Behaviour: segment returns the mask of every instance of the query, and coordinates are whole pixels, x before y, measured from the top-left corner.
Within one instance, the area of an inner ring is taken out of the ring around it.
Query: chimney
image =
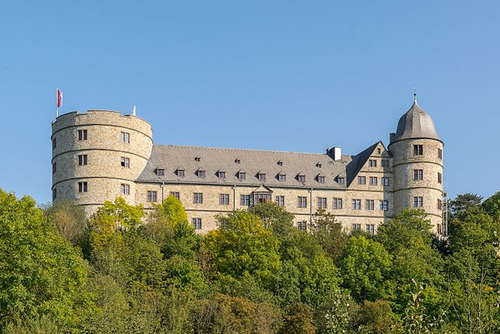
[[[394,133],[390,133],[390,143],[392,143],[394,141],[395,137],[396,134]]]
[[[342,157],[341,148],[342,147],[333,147],[326,150],[326,154],[331,157],[334,161],[340,161]]]

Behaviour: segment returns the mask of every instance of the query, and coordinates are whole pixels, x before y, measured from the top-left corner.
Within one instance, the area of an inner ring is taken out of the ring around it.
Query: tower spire
[[[417,89],[418,88],[414,87],[414,95],[413,93],[414,97],[414,103],[417,103]]]

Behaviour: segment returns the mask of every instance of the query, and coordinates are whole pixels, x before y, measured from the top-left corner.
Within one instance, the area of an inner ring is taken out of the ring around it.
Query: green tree
[[[284,323],[282,327],[279,332],[279,334],[293,334],[297,333],[310,334],[314,334],[316,329],[314,325],[313,313],[313,309],[309,306],[305,304],[299,303],[294,303],[289,306],[286,311],[287,312],[284,318]]]
[[[497,192],[489,198],[483,202],[482,207],[486,213],[487,213],[493,218],[498,221],[499,219],[500,221],[500,192]]]
[[[327,254],[333,258],[335,263],[339,264],[343,250],[348,239],[348,235],[343,228],[342,224],[337,222],[332,214],[328,213],[324,210],[320,210],[313,216],[313,220],[310,224],[310,232],[317,240]]]
[[[449,204],[450,217],[452,220],[460,217],[463,212],[469,211],[473,209],[478,209],[483,199],[481,196],[475,194],[469,193],[465,193],[467,194],[462,194],[458,195],[455,199],[450,201]]]
[[[279,245],[277,238],[273,235],[271,231],[263,227],[258,217],[245,211],[236,211],[224,216],[217,216],[221,228],[212,231],[207,234],[202,241],[203,246],[208,250],[211,256],[213,267],[218,273],[235,277],[240,277],[247,273],[254,275],[256,279],[266,284],[270,284],[273,273],[279,269],[280,265],[280,257],[278,253]]]
[[[84,234],[87,223],[85,210],[80,206],[78,206],[69,201],[63,201],[65,200],[57,202],[53,205],[45,209],[45,213],[50,222],[54,225],[61,236],[72,243],[74,245],[78,244]]]
[[[360,305],[354,317],[354,320],[351,329],[357,333],[370,334],[381,333],[379,334],[401,333],[402,330],[401,325],[393,313],[389,303],[383,300],[378,300],[374,302],[365,301]]]
[[[383,285],[390,271],[391,265],[391,256],[380,243],[362,236],[354,236],[349,239],[343,253],[342,262],[342,270],[344,283],[345,287],[349,289],[352,295],[357,302],[361,302],[365,300],[373,301],[384,296]]]
[[[160,219],[158,220],[169,222],[174,228],[177,223],[183,222],[187,222],[188,218],[184,208],[181,202],[174,196],[170,195],[165,200],[163,203],[156,207],[152,214],[153,219]]]
[[[424,212],[419,210],[404,210],[401,214],[396,216],[390,221],[380,226],[376,238],[392,256],[392,265],[385,284],[385,292],[389,301],[393,302],[395,312],[402,314],[407,305],[412,299],[412,293],[414,286],[413,280],[421,282],[424,287],[422,294],[422,301],[428,313],[433,314],[440,313],[443,304],[441,290],[444,280],[442,276],[443,266],[443,261],[438,251],[431,246],[433,238],[430,231],[431,225]]]
[[[283,207],[279,207],[276,203],[272,202],[266,202],[257,204],[250,208],[249,212],[259,217],[261,221],[263,226],[269,229],[281,240],[289,238],[291,233],[293,233],[295,229],[293,225],[294,218],[294,214],[288,212]]]
[[[74,328],[79,322],[83,315],[93,310],[93,305],[89,296],[83,288],[87,278],[87,271],[84,262],[67,241],[58,234],[53,226],[44,216],[42,210],[35,207],[35,203],[31,198],[27,197],[17,200],[13,194],[9,194],[0,189],[0,331],[9,323],[15,322],[17,318],[24,322],[35,321],[44,315],[55,321],[60,328]]]

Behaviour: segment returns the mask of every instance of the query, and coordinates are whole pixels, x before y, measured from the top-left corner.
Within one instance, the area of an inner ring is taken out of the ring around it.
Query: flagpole
[[[58,91],[59,91],[57,87],[56,90],[56,119],[58,116],[58,108],[59,110],[58,103]]]

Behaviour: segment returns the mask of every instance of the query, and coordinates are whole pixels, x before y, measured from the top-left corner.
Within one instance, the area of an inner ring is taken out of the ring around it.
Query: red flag
[[[57,88],[57,108],[62,107],[63,103],[63,95],[61,91]]]

